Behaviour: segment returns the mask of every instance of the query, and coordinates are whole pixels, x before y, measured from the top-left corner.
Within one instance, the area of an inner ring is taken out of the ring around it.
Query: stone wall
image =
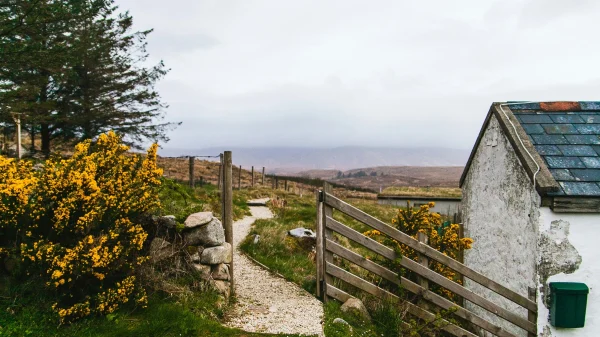
[[[158,227],[157,233],[170,233],[175,235],[155,236],[150,245],[151,263],[161,263],[173,272],[184,271],[194,274],[200,279],[205,281],[227,298],[230,294],[230,282],[232,274],[231,266],[232,260],[232,246],[225,241],[224,229],[220,221],[213,216],[212,212],[202,212],[191,214],[185,221],[183,227],[178,227],[173,216],[158,217],[155,222]]]

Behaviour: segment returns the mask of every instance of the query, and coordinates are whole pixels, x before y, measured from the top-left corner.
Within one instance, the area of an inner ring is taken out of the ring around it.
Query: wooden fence
[[[326,184],[324,190],[317,193],[317,294],[325,300],[335,299],[343,302],[353,296],[334,286],[334,277],[376,297],[398,299],[396,295],[341,268],[334,264],[334,254],[340,258],[348,261],[395,284],[425,300],[414,303],[405,300],[408,313],[422,320],[431,321],[436,320],[436,314],[431,305],[447,310],[453,310],[453,314],[467,322],[500,337],[515,337],[515,335],[488,319],[429,290],[428,283],[431,281],[495,315],[527,331],[528,336],[536,336],[537,332],[536,322],[537,312],[537,303],[509,289],[432,248],[426,244],[426,236],[422,235],[416,240],[379,220],[333,196],[331,187]],[[390,270],[336,243],[333,236],[335,232],[388,259],[393,260],[397,258],[396,253],[391,249],[334,219],[333,214],[334,209],[374,229],[415,250],[419,255],[419,263],[405,256],[400,259],[402,267],[415,273],[419,278],[418,284],[403,277],[398,277],[398,273]],[[494,303],[488,299],[475,293],[459,284],[428,268],[428,259],[432,259],[452,269],[465,277],[498,294],[527,310],[528,318],[523,317]],[[456,336],[465,336],[476,337],[476,334],[450,322],[442,320],[442,329]]]

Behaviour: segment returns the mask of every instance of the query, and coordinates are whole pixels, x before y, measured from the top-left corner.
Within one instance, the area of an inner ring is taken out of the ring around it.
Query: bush
[[[107,314],[116,310],[121,304],[133,301],[142,305],[146,304],[146,296],[135,275],[136,268],[148,258],[140,253],[147,236],[140,222],[141,216],[159,206],[157,191],[162,173],[156,165],[157,144],[151,146],[145,157],[128,153],[129,148],[122,144],[118,136],[111,132],[100,136],[95,145],[88,141],[78,144],[72,157],[66,160],[56,156],[46,161],[42,172],[33,172],[30,165],[24,162],[18,163],[0,157],[0,169],[4,165],[8,170],[0,176],[0,205],[2,234],[11,233],[13,240],[2,242],[4,251],[19,256],[24,263],[28,274],[40,276],[45,286],[56,298],[53,309],[59,316],[62,324],[92,314]]]
[[[429,239],[428,245],[453,259],[458,259],[460,252],[466,249],[470,249],[473,242],[472,238],[459,238],[460,225],[450,223],[449,221],[443,222],[440,214],[431,212],[430,209],[434,206],[433,202],[417,207],[413,207],[407,202],[407,209],[398,209],[396,216],[392,220],[392,224],[400,231],[416,239],[419,232],[426,234]],[[418,262],[418,254],[411,248],[399,242],[384,235],[376,230],[371,230],[364,233],[368,236],[394,249],[399,255],[408,257]],[[442,264],[430,259],[429,264],[429,268],[451,280],[452,280],[462,285],[462,281],[457,273],[450,268]],[[400,261],[394,261],[385,260],[380,261],[397,271],[404,276],[414,280],[416,275],[411,272],[406,272],[400,265]],[[459,299],[457,295],[435,284],[431,284],[431,290],[457,303]]]

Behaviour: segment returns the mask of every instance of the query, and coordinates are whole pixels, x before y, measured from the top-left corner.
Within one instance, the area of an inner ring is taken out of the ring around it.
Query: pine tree
[[[124,135],[126,141],[132,145],[136,145],[146,139],[167,141],[165,131],[173,125],[169,123],[158,123],[163,117],[164,105],[153,86],[168,72],[162,61],[150,68],[141,65],[149,58],[146,49],[146,39],[151,30],[136,32],[131,31],[133,20],[129,13],[116,14],[118,8],[113,1],[103,1],[102,6],[90,7],[94,15],[86,15],[87,19],[79,23],[72,33],[73,44],[71,52],[76,55],[70,64],[60,108],[68,117],[68,125],[64,126],[65,137],[75,137],[79,139],[92,139],[102,133],[112,130]]]

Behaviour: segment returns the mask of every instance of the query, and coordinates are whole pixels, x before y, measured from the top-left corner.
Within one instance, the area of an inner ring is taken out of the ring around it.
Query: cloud
[[[166,102],[170,104],[168,119],[184,123],[170,135],[172,147],[291,145],[296,146],[328,146],[361,145],[471,147],[491,103],[504,100],[562,100],[597,99],[599,74],[594,70],[600,54],[600,45],[594,43],[600,24],[596,19],[595,1],[523,0],[486,1],[472,0],[459,3],[439,0],[422,2],[382,1],[366,3],[362,1],[256,1],[120,0],[121,8],[130,9],[138,29],[155,28],[148,45],[153,59],[163,59],[171,71],[158,87]]]

